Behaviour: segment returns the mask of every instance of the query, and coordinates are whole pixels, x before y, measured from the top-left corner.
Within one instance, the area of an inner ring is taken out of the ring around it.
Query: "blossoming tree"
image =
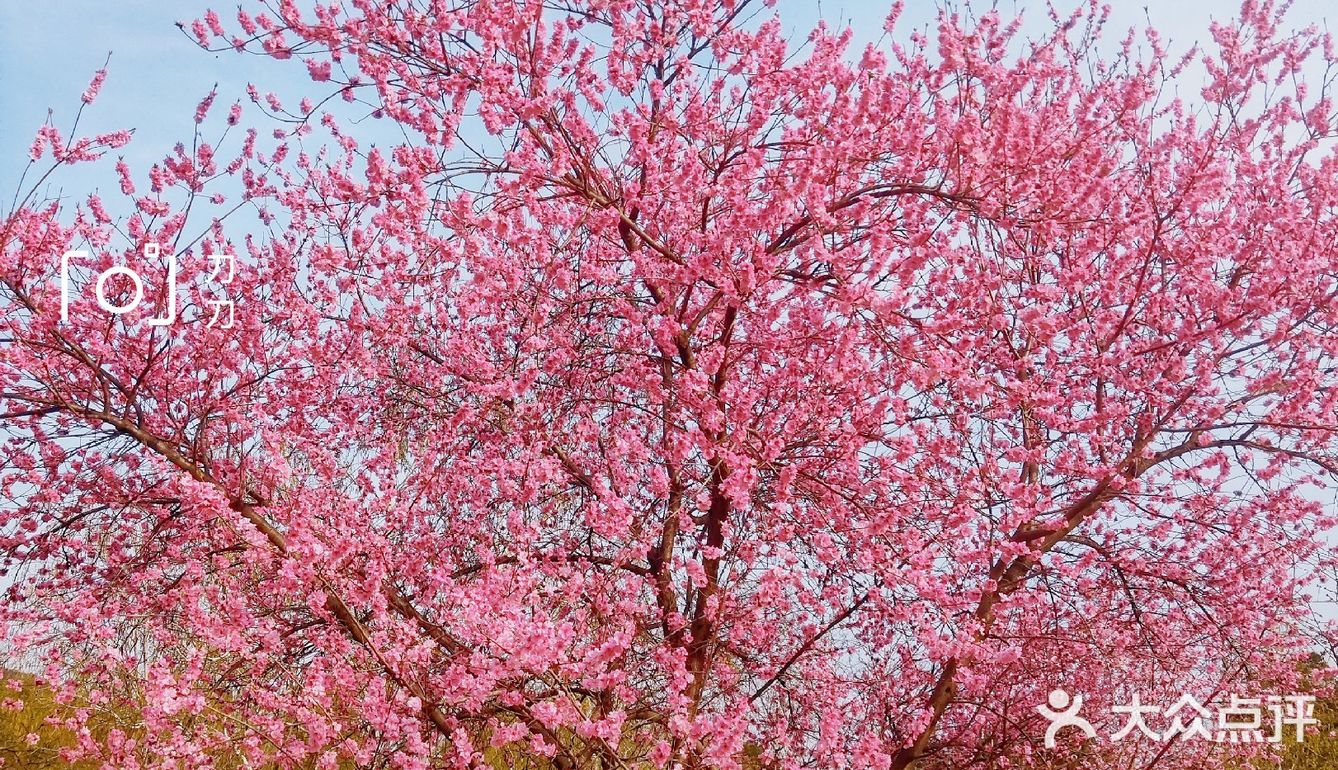
[[[893,8],[880,43],[852,51],[850,31],[819,28],[796,46],[770,8],[743,0],[382,1],[303,7],[284,1],[186,25],[201,46],[298,60],[315,84],[298,108],[251,88],[255,128],[202,102],[195,134],[149,170],[116,165],[122,196],[44,197],[35,185],[3,219],[0,321],[5,646],[61,687],[79,743],[63,751],[124,767],[892,768],[1209,766],[1230,747],[1190,740],[1062,740],[1045,750],[1039,705],[1056,686],[1085,694],[1089,717],[1117,702],[1287,690],[1314,638],[1308,603],[1328,561],[1324,496],[1338,467],[1338,194],[1331,42],[1315,31],[1287,32],[1272,5],[1250,2],[1201,49],[1173,59],[1153,30],[1117,42],[1094,7],[1051,19],[1039,36],[996,14],[942,13],[933,33],[907,29]],[[67,137],[48,124],[30,150],[35,170],[95,161],[127,142],[128,133]],[[363,117],[396,141],[359,141]],[[230,326],[213,313],[224,296],[236,312]],[[220,275],[213,254],[231,255],[235,276]]]

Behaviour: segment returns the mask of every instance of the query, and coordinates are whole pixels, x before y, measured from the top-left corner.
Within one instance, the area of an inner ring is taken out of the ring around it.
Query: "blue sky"
[[[292,99],[313,87],[300,64],[226,52],[215,54],[198,49],[174,24],[196,18],[212,4],[227,21],[236,4],[189,0],[47,0],[39,2],[0,1],[0,183],[0,196],[11,197],[26,162],[26,148],[50,109],[54,109],[57,127],[67,128],[89,78],[112,51],[110,72],[98,102],[85,114],[82,125],[91,130],[135,128],[135,140],[122,152],[133,168],[143,168],[192,134],[195,104],[218,82],[221,108],[242,97],[248,81]],[[1181,46],[1206,38],[1209,19],[1231,15],[1236,4],[1209,0],[1180,0],[1149,5],[1141,0],[1112,0],[1116,29],[1151,21]],[[858,38],[868,40],[878,35],[890,0],[779,0],[778,11],[799,40],[819,16],[833,23],[852,22]],[[1322,0],[1298,0],[1290,16],[1297,26],[1322,22],[1325,15],[1338,15]],[[930,23],[936,3],[927,0],[910,0],[901,30]],[[1045,4],[1026,0],[998,0],[1001,11],[1021,10],[1035,22],[1044,21]],[[80,183],[91,169],[63,176],[66,186]],[[106,184],[111,177],[98,173],[98,181]],[[1062,8],[1074,0],[1058,0]]]

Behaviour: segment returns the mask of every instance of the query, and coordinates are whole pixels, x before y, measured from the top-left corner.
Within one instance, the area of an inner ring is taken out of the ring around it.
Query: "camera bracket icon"
[[[94,295],[100,308],[112,315],[120,315],[133,311],[142,303],[144,296],[144,282],[138,272],[126,265],[115,265],[101,272],[94,281]],[[146,320],[149,326],[165,326],[175,322],[177,313],[177,280],[178,266],[176,256],[169,251],[167,255],[167,270],[165,282],[166,304],[164,315]],[[69,292],[70,288],[69,267],[71,259],[87,258],[90,254],[82,249],[63,252],[60,262],[61,323],[69,323]],[[230,254],[214,254],[207,257],[214,264],[208,280],[225,285],[230,284],[236,273],[235,256]],[[133,288],[133,297],[125,304],[114,304],[107,296],[106,283],[117,275],[128,277]],[[231,329],[235,320],[235,308],[232,299],[210,299],[207,304],[214,309],[206,328],[217,326],[224,309],[227,313],[226,321],[219,328]],[[157,261],[162,255],[160,244],[146,242],[142,252],[146,260]],[[225,263],[227,267],[226,277],[219,280]]]

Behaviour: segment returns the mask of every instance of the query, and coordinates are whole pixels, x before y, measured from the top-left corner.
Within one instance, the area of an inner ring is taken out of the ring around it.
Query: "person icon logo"
[[[1044,747],[1053,749],[1056,744],[1056,734],[1065,727],[1077,727],[1089,738],[1095,738],[1097,733],[1092,724],[1078,715],[1083,699],[1081,694],[1072,696],[1063,689],[1056,689],[1047,694],[1047,705],[1039,705],[1035,708],[1043,716],[1050,720],[1051,724],[1047,729],[1044,738]]]

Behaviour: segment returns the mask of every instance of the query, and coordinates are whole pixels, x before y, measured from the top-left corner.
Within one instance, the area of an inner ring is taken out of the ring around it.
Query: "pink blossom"
[[[0,390],[0,567],[12,583],[0,596],[4,649],[41,671],[59,703],[62,761],[112,767],[481,767],[488,765],[706,770],[1077,766],[1190,770],[1221,764],[1225,743],[1186,740],[1036,748],[1048,725],[1036,708],[1056,688],[1085,693],[1084,715],[1108,715],[1128,690],[1156,700],[1309,688],[1334,672],[1302,666],[1323,624],[1307,598],[1338,565],[1331,477],[1338,451],[1335,153],[1322,138],[1334,107],[1305,74],[1338,66],[1321,33],[1291,29],[1275,5],[1253,2],[1207,31],[1189,69],[1159,36],[1113,38],[1099,7],[1022,22],[982,5],[910,29],[893,8],[878,44],[853,49],[864,29],[799,23],[786,4],[595,2],[458,4],[432,15],[422,3],[245,3],[234,24],[206,14],[202,27],[300,76],[289,114],[273,93],[246,86],[259,120],[216,141],[194,128],[153,162],[115,161],[116,186],[54,178],[6,218]],[[29,154],[96,160],[129,134],[62,134],[46,125]],[[322,86],[336,62],[362,80]],[[310,114],[333,94],[360,105]]]
[[[208,112],[211,107],[216,96],[216,90],[210,90],[212,91],[201,100],[196,109],[194,118],[196,123],[199,124],[203,122]]]
[[[122,159],[118,159],[116,166],[116,170],[119,180],[120,191],[123,195],[130,196],[135,193],[135,187],[131,178],[131,173],[128,164]]]
[[[330,79],[331,71],[331,65],[329,61],[323,61],[309,58],[306,62],[306,66],[311,79],[315,81],[326,81]]]
[[[81,101],[85,104],[91,104],[96,98],[101,88],[106,76],[105,68],[96,71],[88,86],[81,95]]]

